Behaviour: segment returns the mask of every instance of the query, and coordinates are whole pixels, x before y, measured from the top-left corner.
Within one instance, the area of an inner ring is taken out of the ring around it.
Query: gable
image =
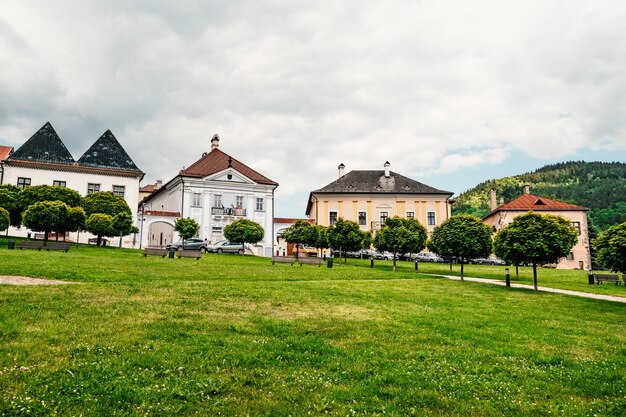
[[[229,168],[225,170],[209,176],[202,179],[205,181],[216,181],[232,183],[250,184],[254,184],[256,183],[241,173],[232,168]]]

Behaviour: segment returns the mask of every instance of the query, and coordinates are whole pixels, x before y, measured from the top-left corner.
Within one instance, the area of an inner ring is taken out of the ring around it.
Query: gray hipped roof
[[[42,162],[66,164],[72,164],[76,162],[50,123],[48,121],[18,149],[10,156],[10,159],[37,162]]]
[[[346,174],[322,188],[312,192],[315,193],[378,193],[401,194],[446,194],[453,195],[452,192],[440,190],[391,171],[389,177],[385,177],[385,170],[380,170],[368,171],[352,171]]]
[[[117,169],[135,171],[141,172],[109,129],[78,159],[78,165],[102,168]]]

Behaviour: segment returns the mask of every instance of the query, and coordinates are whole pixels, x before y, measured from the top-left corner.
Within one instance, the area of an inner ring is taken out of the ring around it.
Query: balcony
[[[239,217],[245,217],[246,215],[246,209],[228,208],[220,208],[214,207],[212,208],[211,209],[211,214],[214,215],[232,216]]]

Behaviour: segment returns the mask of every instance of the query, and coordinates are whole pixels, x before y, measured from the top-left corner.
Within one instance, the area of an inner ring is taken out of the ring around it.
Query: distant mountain
[[[457,197],[452,209],[453,214],[462,213],[467,213],[482,217],[489,213],[489,190],[493,188],[497,190],[498,203],[503,196],[505,202],[511,201],[522,193],[522,186],[528,183],[532,194],[575,204],[590,208],[588,215],[590,223],[599,231],[604,230],[613,225],[621,223],[626,221],[626,163],[619,163],[571,161],[557,164],[547,165],[535,171],[515,176],[486,181],[469,190],[462,193]]]

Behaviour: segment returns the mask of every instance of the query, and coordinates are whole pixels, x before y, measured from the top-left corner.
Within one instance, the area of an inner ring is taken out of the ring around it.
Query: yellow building
[[[530,194],[527,184],[523,189],[523,194],[505,204],[502,200],[500,205],[496,206],[496,191],[491,189],[490,202],[491,213],[483,218],[483,222],[493,228],[495,233],[510,223],[516,217],[532,210],[541,214],[549,214],[561,216],[570,221],[577,230],[579,237],[577,242],[568,256],[560,260],[556,267],[562,269],[588,269],[590,265],[590,245],[588,235],[588,227],[586,213],[589,209],[587,208]]]
[[[397,216],[404,218],[415,218],[431,232],[438,225],[450,217],[450,199],[452,192],[439,190],[391,171],[389,162],[385,162],[383,170],[351,171],[344,175],[345,166],[341,164],[338,168],[339,178],[331,183],[310,193],[306,211],[306,215],[317,224],[326,226],[331,225],[339,218],[353,221],[360,225],[361,230],[376,232],[384,222],[385,218]]]

